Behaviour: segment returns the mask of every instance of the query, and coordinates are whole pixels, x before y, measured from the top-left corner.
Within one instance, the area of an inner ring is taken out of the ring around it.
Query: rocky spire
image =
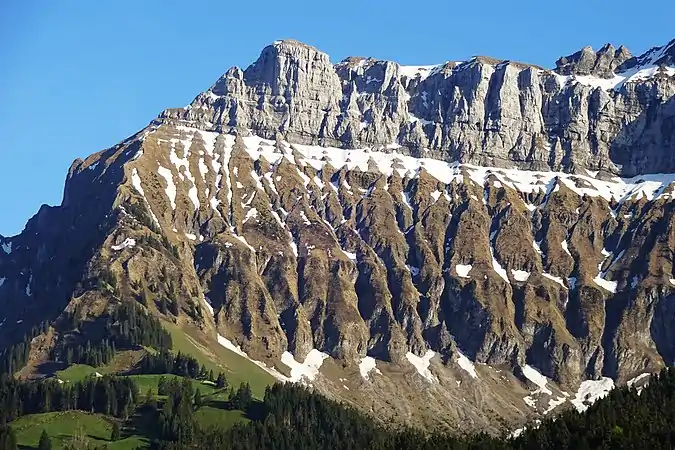
[[[633,56],[623,45],[616,49],[610,44],[605,44],[598,52],[594,52],[590,45],[585,47],[579,51],[571,55],[561,58],[556,61],[556,72],[562,75],[591,75],[603,78],[612,78],[616,69],[622,64]]]

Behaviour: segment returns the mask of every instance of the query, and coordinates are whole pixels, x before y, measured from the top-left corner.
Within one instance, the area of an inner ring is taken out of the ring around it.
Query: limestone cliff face
[[[292,40],[265,47],[259,59],[245,71],[234,67],[186,108],[164,111],[148,128],[118,145],[72,164],[60,208],[43,207],[18,237],[0,238],[0,300],[4,313],[0,342],[10,343],[28,324],[46,318],[57,323],[64,310],[79,308],[92,317],[120,298],[135,298],[156,314],[231,340],[250,356],[275,364],[287,350],[300,362],[314,349],[325,352],[345,368],[356,367],[366,355],[401,367],[433,350],[449,368],[460,354],[487,366],[515,371],[529,364],[562,386],[576,386],[584,380],[605,375],[620,381],[675,361],[673,290],[675,235],[672,201],[674,175],[654,175],[675,170],[674,42],[635,58],[622,48],[603,47],[597,54],[587,49],[558,61],[556,71],[482,57],[435,67],[409,68],[391,62],[354,58],[335,65],[320,51]],[[98,281],[104,270],[116,274],[116,286],[103,288]],[[512,416],[510,392],[493,400]],[[69,333],[57,327],[57,347],[67,345]],[[177,307],[166,312],[166,301]]]
[[[201,127],[249,129],[266,138],[284,137],[293,142],[353,148],[364,146],[400,144],[412,155],[490,166],[586,173],[583,169],[630,177],[642,173],[675,170],[673,151],[672,102],[668,102],[675,91],[672,64],[675,41],[635,58],[623,47],[616,50],[608,44],[596,53],[589,48],[559,60],[555,72],[524,64],[481,57],[460,63],[449,63],[431,68],[403,67],[394,62],[352,58],[333,66],[325,53],[295,41],[281,41],[264,49],[259,59],[245,71],[234,67],[185,109],[165,111],[161,117],[189,121]]]

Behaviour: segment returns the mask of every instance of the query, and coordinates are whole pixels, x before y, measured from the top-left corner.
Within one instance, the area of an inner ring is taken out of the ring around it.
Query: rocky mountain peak
[[[571,55],[560,58],[556,62],[556,72],[562,75],[591,75],[603,78],[612,78],[616,69],[633,56],[623,45],[616,49],[609,43],[596,52],[589,46],[584,47],[579,51]]]
[[[674,361],[673,317],[675,221],[671,206],[675,174],[675,67],[670,67],[672,43],[634,59],[633,70],[606,75],[630,55],[624,48],[583,49],[560,63],[557,71],[481,56],[466,62],[421,66],[357,57],[333,65],[326,54],[296,41],[281,41],[265,48],[247,69],[232,68],[187,107],[166,110],[145,129],[120,144],[72,163],[61,207],[43,208],[19,236],[0,240],[0,328],[0,344],[22,336],[33,319],[82,309],[93,318],[113,302],[138,300],[150,312],[258,361],[261,367],[296,367],[309,358],[316,373],[328,357],[338,361],[317,385],[325,391],[383,414],[410,410],[425,383],[424,409],[430,423],[447,418],[447,403],[458,404],[457,418],[469,416],[476,426],[488,426],[495,415],[516,419],[550,410],[549,404],[571,403],[563,393],[603,376],[622,381]],[[57,347],[82,337],[72,330],[60,328]],[[527,376],[541,389],[528,391],[518,379]]]

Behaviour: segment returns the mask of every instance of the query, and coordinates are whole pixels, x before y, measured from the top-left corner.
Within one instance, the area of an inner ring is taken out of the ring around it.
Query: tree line
[[[138,390],[132,379],[124,377],[105,376],[97,378],[91,377],[79,382],[71,383],[62,383],[55,379],[28,381],[21,381],[9,376],[1,376],[0,381],[0,423],[6,423],[28,414],[34,414],[58,411],[79,410],[93,413],[97,413],[124,419],[128,418],[134,412],[138,399]]]
[[[160,321],[145,310],[132,302],[121,302],[112,311],[99,317],[92,325],[98,328],[95,333],[100,336],[95,340],[88,339],[82,342],[69,344],[52,355],[53,359],[68,364],[87,364],[95,367],[107,364],[113,359],[117,350],[136,348],[143,345],[161,350],[169,350],[172,346],[172,340],[170,335],[163,327]],[[81,329],[85,326],[92,326],[89,322],[82,322],[80,318],[80,312],[77,308],[72,312],[65,318],[69,328],[79,335]]]
[[[28,361],[32,339],[42,333],[46,333],[49,327],[49,323],[44,321],[36,326],[31,327],[28,333],[24,335],[20,341],[7,347],[0,352],[0,374],[15,373],[25,366]]]

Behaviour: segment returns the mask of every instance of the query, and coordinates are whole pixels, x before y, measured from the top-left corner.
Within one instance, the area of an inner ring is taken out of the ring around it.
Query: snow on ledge
[[[431,382],[437,382],[438,380],[431,372],[429,369],[430,364],[430,360],[435,356],[435,352],[431,350],[427,350],[424,356],[419,357],[411,352],[407,352],[406,357],[410,363],[414,366],[419,374],[426,379]]]
[[[627,380],[626,386],[631,387],[636,384],[640,382],[641,380],[645,378],[649,378],[651,375],[651,373],[642,373],[636,377],[628,381]]]
[[[119,251],[125,248],[133,248],[136,244],[136,243],[135,239],[130,238],[126,238],[123,243],[122,243],[118,245],[114,245],[110,248],[115,251]]]
[[[566,288],[562,279],[562,278],[554,276],[548,273],[543,272],[542,275],[543,276],[559,284],[564,288]]]
[[[515,280],[520,282],[524,282],[528,280],[530,275],[530,272],[519,270],[512,269],[511,271],[513,276]]]
[[[381,372],[376,366],[376,361],[373,357],[366,356],[360,361],[359,365],[359,369],[361,376],[365,379],[369,381],[370,373],[374,371],[376,373],[381,374]]]
[[[472,266],[471,264],[467,265],[457,264],[456,267],[456,271],[458,276],[462,278],[470,278],[469,275],[470,270],[471,272]]]

